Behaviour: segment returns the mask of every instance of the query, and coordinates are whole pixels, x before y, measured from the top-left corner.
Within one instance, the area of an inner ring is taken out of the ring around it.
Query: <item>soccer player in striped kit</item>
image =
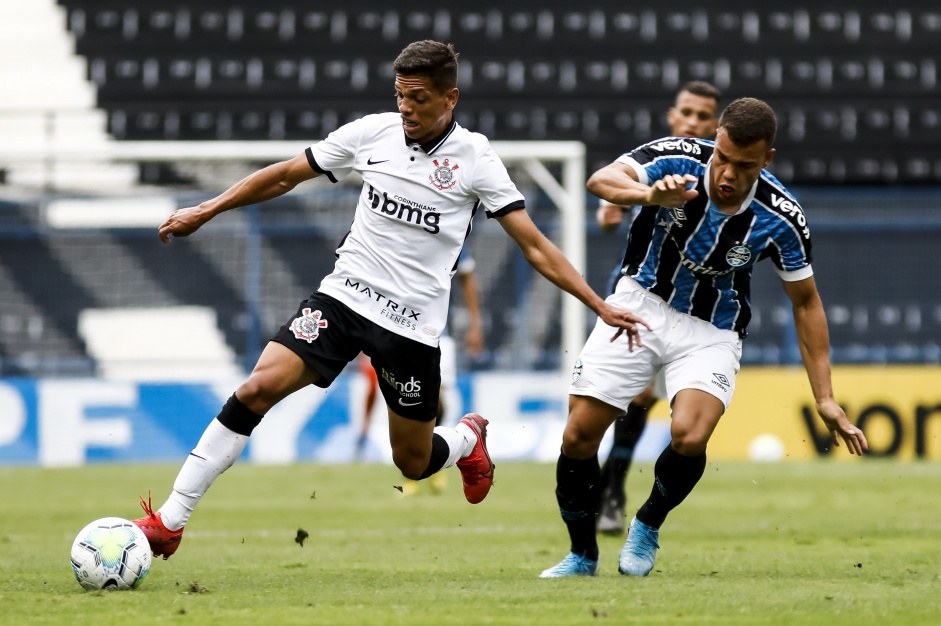
[[[601,468],[603,488],[597,526],[600,533],[619,535],[624,531],[626,501],[626,481],[636,447],[646,425],[648,412],[666,394],[661,377],[656,380],[632,400],[625,414],[615,419],[612,446],[607,458]],[[667,119],[674,137],[709,139],[715,134],[720,93],[716,87],[704,81],[692,81],[683,85],[677,93],[673,106],[667,111]],[[620,207],[601,199],[596,215],[599,226],[603,232],[614,232],[623,221],[625,213],[630,212],[632,220],[638,215],[642,207]],[[619,264],[612,277],[608,293],[614,292],[623,268]]]
[[[633,347],[623,340],[610,341],[612,329],[599,320],[576,361],[570,391],[570,409],[557,468],[557,500],[571,539],[570,552],[559,564],[542,572],[542,578],[596,575],[599,559],[595,522],[601,482],[597,451],[605,430],[662,369],[672,410],[671,441],[656,462],[653,489],[632,520],[617,566],[621,575],[646,576],[654,567],[660,528],[669,512],[684,500],[705,472],[707,443],[731,401],[740,364],[742,342],[750,318],[749,283],[754,263],[771,258],[792,305],[800,349],[819,413],[837,446],[842,439],[850,452],[861,455],[868,447],[864,434],[850,422],[834,398],[830,375],[829,342],[825,313],[812,276],[810,231],[802,207],[774,176],[765,170],[773,158],[777,122],[771,106],[759,100],[744,97],[729,104],[720,116],[715,142],[697,139],[667,138],[645,144],[591,175],[587,189],[616,206],[644,205],[632,227],[621,279],[607,302],[640,314],[650,330],[640,330],[641,347]]]

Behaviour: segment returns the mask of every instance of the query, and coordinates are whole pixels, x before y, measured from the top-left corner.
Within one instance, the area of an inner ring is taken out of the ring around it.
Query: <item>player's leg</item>
[[[681,503],[691,492],[702,476],[706,465],[706,445],[725,408],[718,398],[697,389],[684,389],[674,398],[671,431],[671,443],[663,451],[656,462],[654,470],[654,486],[647,500],[640,508],[631,524],[629,534],[619,561],[619,570],[623,575],[645,576],[653,569],[660,529],[668,513]]]
[[[599,555],[596,533],[596,516],[601,492],[600,475],[597,452],[605,432],[621,410],[594,397],[570,395],[569,413],[556,470],[556,496],[562,518],[570,535],[570,552],[561,563],[542,572],[541,577],[548,578],[584,575],[595,575],[598,567]]]
[[[652,570],[659,545],[659,531],[668,513],[680,504],[691,492],[702,476],[706,465],[706,447],[719,421],[732,399],[741,355],[741,341],[735,333],[720,330],[700,320],[687,318],[685,329],[682,323],[676,329],[676,335],[691,337],[680,351],[683,357],[668,362],[665,368],[668,397],[672,397],[671,442],[657,460],[654,470],[654,485],[646,502],[641,506],[632,522],[619,562],[619,571],[624,575],[645,576]]]
[[[658,399],[654,392],[653,382],[630,403],[625,414],[619,416],[614,423],[613,440],[611,449],[601,471],[601,479],[603,488],[601,509],[598,518],[598,531],[607,534],[620,535],[624,530],[627,499],[625,482],[632,462],[634,451],[646,425],[648,413]]]
[[[455,427],[435,426],[441,382],[440,365],[440,350],[376,327],[374,332],[372,361],[379,378],[379,387],[389,408],[390,438],[394,462],[407,479],[422,480],[456,463],[461,471],[465,495],[469,502],[476,503],[484,499],[492,485],[494,467],[486,448],[486,420],[473,413],[465,415]]]
[[[623,282],[625,289],[609,297],[608,302],[635,312],[650,323],[655,332],[643,334],[643,347],[630,351],[625,337],[611,341],[612,330],[599,319],[576,362],[570,389],[569,417],[563,436],[563,443],[557,466],[556,495],[561,515],[570,535],[571,545],[570,553],[558,565],[542,572],[541,577],[548,578],[596,574],[598,564],[598,546],[596,536],[596,517],[600,503],[601,483],[597,452],[605,432],[618,415],[624,412],[631,399],[641,392],[657,370],[662,342],[656,335],[656,329],[663,327],[663,305],[646,297],[639,288]]]
[[[453,465],[458,465],[462,472],[465,496],[472,503],[478,503],[485,498],[492,484],[494,466],[486,449],[486,420],[475,414],[468,414],[454,427],[435,426],[435,419],[422,421],[397,414],[390,407],[389,414],[390,440],[394,462],[406,478],[416,481],[421,481]]]
[[[154,513],[149,499],[144,507],[146,516],[135,521],[147,535],[155,554],[167,558],[175,552],[181,538],[183,528],[197,505],[213,482],[236,461],[246,445],[249,437],[266,412],[279,401],[291,393],[316,381],[320,375],[306,365],[302,359],[283,345],[272,342],[267,345],[251,375],[227,401],[218,415],[207,427],[196,446],[185,461],[179,472],[167,501]]]
[[[148,537],[155,554],[163,554],[165,559],[174,553],[179,543],[182,530],[196,506],[214,480],[233,464],[244,448],[251,433],[271,407],[293,392],[310,384],[327,387],[359,351],[356,330],[362,327],[363,319],[329,296],[316,293],[302,303],[294,317],[282,326],[264,350],[251,374],[229,399],[216,418],[209,425],[177,476],[170,497],[155,513],[149,503],[143,502],[146,516],[135,521]]]
[[[357,361],[358,368],[366,383],[366,388],[360,433],[357,439],[356,450],[357,457],[363,456],[368,440],[368,434],[370,427],[378,389],[378,383],[375,371],[372,366],[369,359],[365,354],[361,353]]]
[[[441,383],[439,390],[439,399],[436,426],[444,426],[451,423],[449,412],[454,409],[446,399],[446,395],[457,387],[457,352],[456,343],[452,337],[445,335],[439,339]],[[428,485],[431,492],[437,494],[443,492],[447,484],[446,473],[439,471],[428,478]]]

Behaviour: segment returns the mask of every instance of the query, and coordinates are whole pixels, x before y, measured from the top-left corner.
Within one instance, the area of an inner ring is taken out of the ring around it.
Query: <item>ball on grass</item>
[[[765,433],[755,437],[750,443],[748,447],[749,458],[753,461],[758,462],[777,462],[783,459],[785,455],[785,448],[783,443],[780,438],[773,434]]]

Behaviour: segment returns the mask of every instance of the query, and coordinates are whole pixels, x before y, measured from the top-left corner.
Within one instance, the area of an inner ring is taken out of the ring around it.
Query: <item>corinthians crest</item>
[[[449,159],[445,158],[441,163],[436,159],[432,162],[436,166],[434,171],[429,177],[430,183],[440,190],[447,190],[453,187],[457,181],[455,171],[459,169],[459,164],[450,165]]]
[[[310,343],[317,339],[321,328],[326,328],[328,324],[327,320],[322,319],[322,311],[318,310],[311,312],[311,308],[303,308],[301,317],[295,318],[291,324],[290,329],[298,340],[305,340]]]

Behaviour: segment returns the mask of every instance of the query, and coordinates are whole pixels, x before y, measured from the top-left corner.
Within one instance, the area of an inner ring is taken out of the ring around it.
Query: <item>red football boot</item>
[[[159,514],[154,512],[152,508],[150,492],[146,503],[141,496],[141,505],[147,516],[132,521],[143,531],[147,538],[154,556],[163,556],[165,561],[176,551],[181,541],[183,529],[175,530],[169,530],[164,524]]]
[[[478,440],[470,455],[457,461],[457,465],[461,473],[465,498],[472,504],[476,504],[484,500],[492,486],[495,466],[491,459],[486,446],[486,428],[488,424],[487,420],[475,413],[468,413],[460,421],[476,432]]]

